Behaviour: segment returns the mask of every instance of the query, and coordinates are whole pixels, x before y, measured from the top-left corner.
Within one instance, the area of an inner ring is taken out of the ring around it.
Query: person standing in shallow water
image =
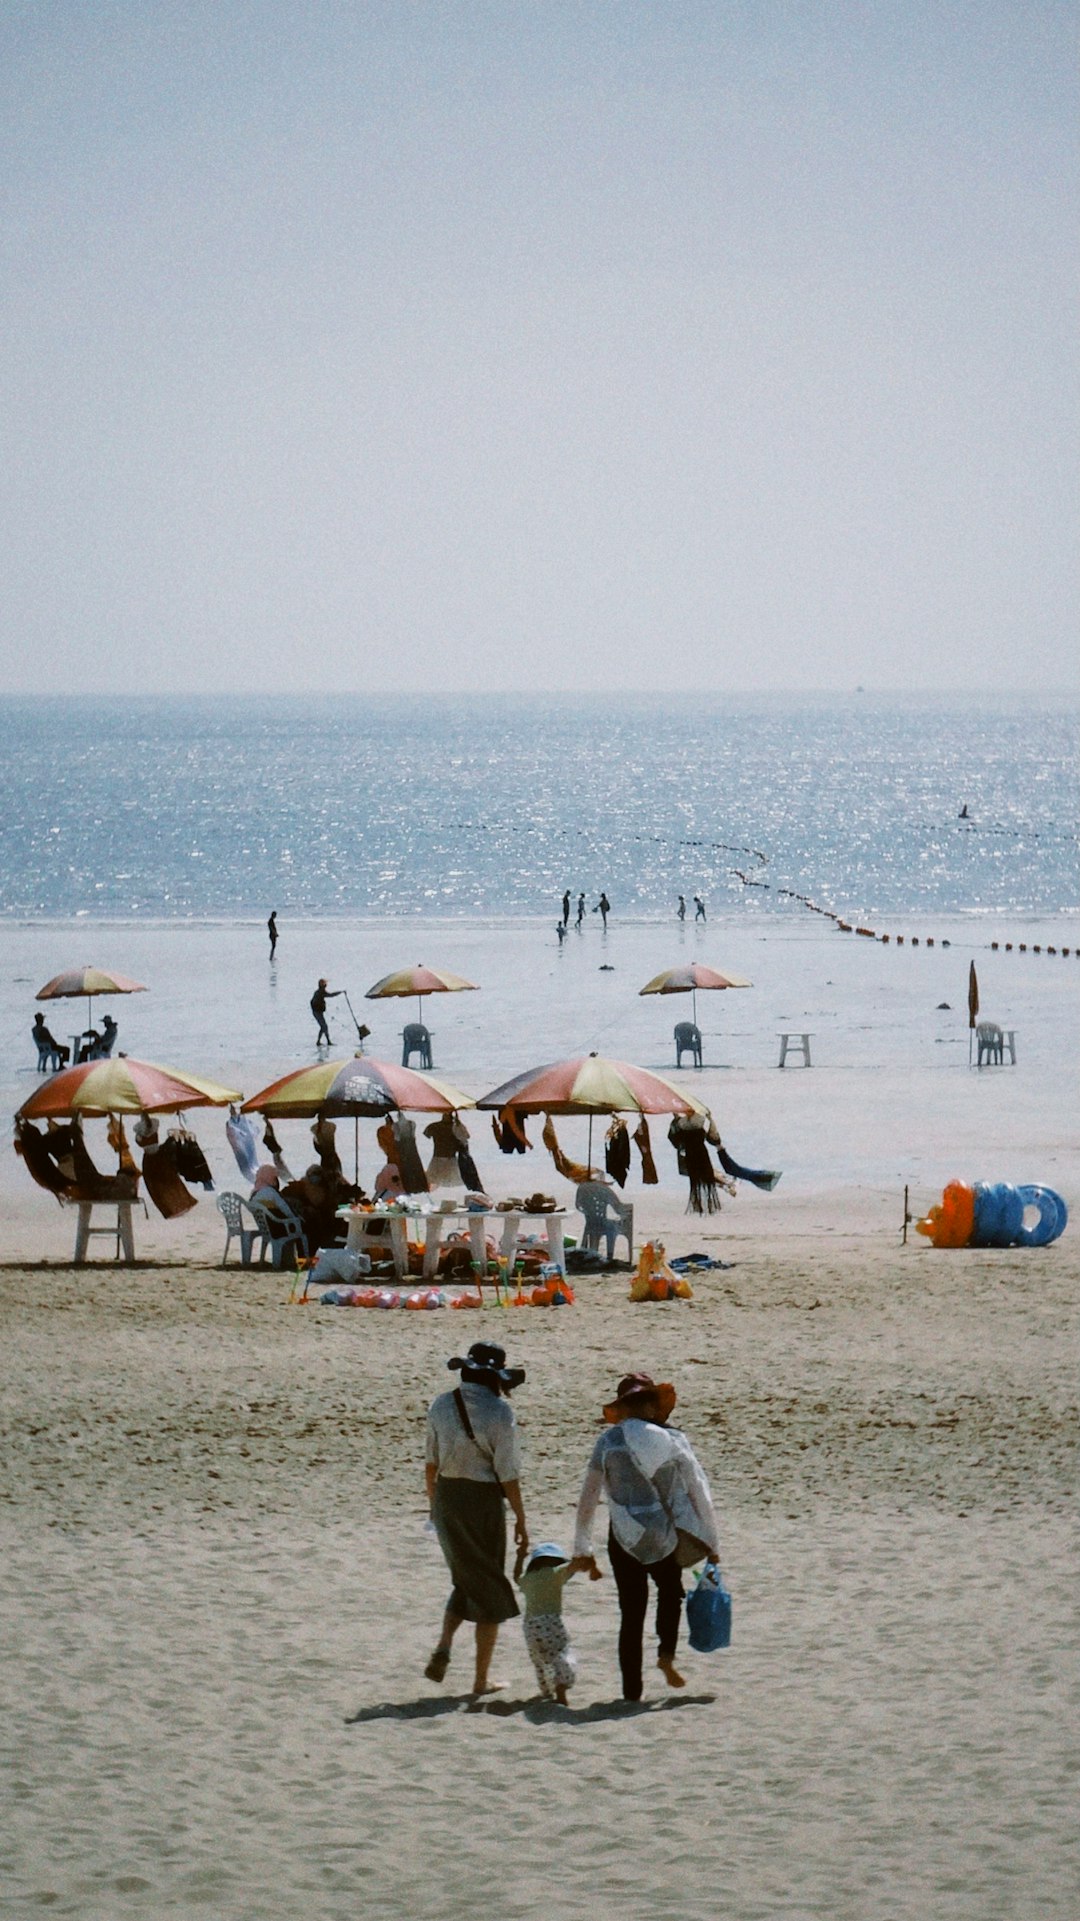
[[[272,910],[267,922],[267,928],[269,939],[269,958],[273,960],[278,940],[277,915],[276,910]]]
[[[520,1557],[528,1551],[529,1541],[521,1490],[516,1420],[506,1398],[525,1378],[524,1368],[507,1368],[505,1350],[496,1343],[474,1342],[464,1358],[452,1357],[446,1365],[461,1375],[461,1386],[437,1396],[428,1409],[425,1475],[430,1514],[453,1581],[439,1640],[424,1669],[427,1679],[441,1684],[449,1667],[454,1637],[465,1620],[475,1626],[474,1697],[496,1690],[501,1684],[489,1678],[500,1623],[518,1615],[519,1607],[505,1572],[506,1540],[505,1503],[513,1511],[515,1543]]]
[[[598,904],[604,929],[606,930],[608,914],[609,913],[611,904],[607,896],[606,891],[601,894]]]
[[[578,897],[576,919],[576,924],[579,930],[585,917],[586,904],[584,892],[580,892]]]
[[[705,922],[706,918],[706,913],[704,901],[702,897],[694,895],[695,915],[695,922]]]
[[[329,990],[326,978],[321,977],[310,1002],[311,1011],[317,1022],[317,1046],[324,1044],[331,1045],[331,1039],[326,1020],[326,1006],[328,998],[339,997],[345,990]]]
[[[686,917],[686,906],[685,897],[680,894],[677,900],[677,917],[680,922],[684,922]]]
[[[564,929],[568,926],[570,914],[571,898],[569,890],[565,890],[562,899],[562,925]]]

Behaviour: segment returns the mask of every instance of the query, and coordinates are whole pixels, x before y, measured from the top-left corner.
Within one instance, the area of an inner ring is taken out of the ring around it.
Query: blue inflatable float
[[[1018,1185],[999,1183],[976,1183],[974,1190],[974,1222],[968,1245],[992,1247],[1044,1247],[1056,1240],[1064,1230],[1069,1217],[1065,1200],[1051,1188],[1036,1184]],[[1036,1216],[1030,1223],[1026,1218],[1032,1212]]]

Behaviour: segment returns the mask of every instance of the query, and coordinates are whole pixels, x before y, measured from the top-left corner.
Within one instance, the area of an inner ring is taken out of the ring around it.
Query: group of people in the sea
[[[607,1548],[619,1604],[618,1659],[624,1700],[637,1703],[643,1695],[644,1636],[651,1584],[656,1594],[656,1665],[671,1688],[686,1684],[676,1664],[683,1597],[683,1571],[698,1562],[715,1565],[719,1556],[718,1527],[707,1479],[684,1433],[668,1424],[677,1401],[674,1386],[641,1373],[624,1375],[603,1411],[604,1424],[585,1470],[571,1552],[554,1542],[530,1542],[521,1478],[517,1426],[508,1396],[525,1381],[525,1369],[508,1366],[503,1347],[483,1340],[447,1362],[461,1382],[432,1401],[427,1420],[425,1473],[430,1516],[453,1581],[438,1640],[425,1667],[426,1678],[440,1684],[447,1676],[456,1635],[465,1622],[474,1628],[475,1656],[471,1693],[477,1699],[502,1687],[490,1674],[500,1624],[522,1613],[505,1568],[507,1547],[506,1506],[514,1517],[514,1579],[524,1605],[524,1635],[541,1696],[566,1706],[578,1667],[562,1612],[565,1585],[577,1573],[603,1578],[592,1548],[592,1528],[601,1495],[606,1500],[609,1522]]]

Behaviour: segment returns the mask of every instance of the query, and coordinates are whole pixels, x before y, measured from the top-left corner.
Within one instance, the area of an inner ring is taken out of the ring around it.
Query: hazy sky
[[[3,0],[0,34],[4,201],[0,380],[0,690],[379,689],[1080,685],[1075,623],[1078,409],[1076,401],[1076,6],[1049,0],[589,0]]]

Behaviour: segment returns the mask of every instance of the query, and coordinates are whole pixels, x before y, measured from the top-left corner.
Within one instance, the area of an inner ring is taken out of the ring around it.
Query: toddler
[[[515,1576],[525,1601],[523,1624],[525,1640],[537,1674],[541,1695],[567,1706],[567,1695],[576,1678],[576,1661],[562,1615],[562,1591],[567,1581],[577,1572],[589,1571],[591,1579],[602,1578],[591,1557],[568,1558],[560,1547],[552,1543],[544,1543],[529,1550],[523,1566],[521,1556],[515,1569]]]

